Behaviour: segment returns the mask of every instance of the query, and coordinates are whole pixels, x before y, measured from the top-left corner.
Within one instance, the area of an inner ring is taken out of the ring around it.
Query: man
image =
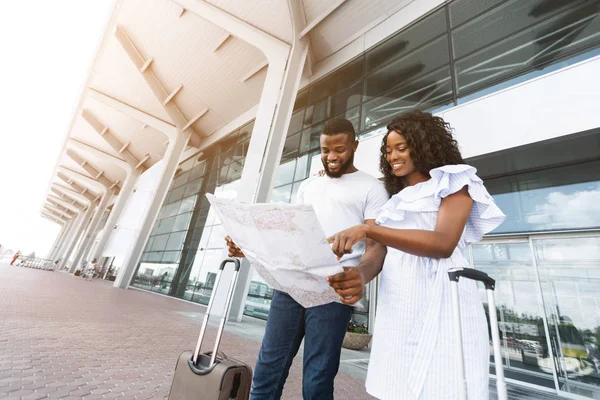
[[[303,363],[303,400],[322,400],[333,399],[334,379],[338,371],[342,344],[353,310],[349,304],[354,304],[363,296],[365,284],[378,274],[382,266],[386,250],[382,245],[370,241],[356,244],[351,254],[344,255],[340,260],[346,272],[330,278],[336,281],[336,287],[342,303],[332,303],[316,307],[304,308],[284,292],[275,291],[272,300],[265,333],[254,373],[251,400],[280,399],[289,369],[303,339],[305,339]],[[358,143],[352,123],[344,119],[333,119],[326,123],[320,136],[321,158],[326,176],[313,176],[302,183],[297,193],[297,203],[312,205],[325,232],[328,237],[344,229],[363,223],[373,224],[388,196],[381,182],[371,176],[356,169],[353,162]],[[240,249],[227,237],[230,257],[245,257]],[[348,284],[349,290],[339,289]]]

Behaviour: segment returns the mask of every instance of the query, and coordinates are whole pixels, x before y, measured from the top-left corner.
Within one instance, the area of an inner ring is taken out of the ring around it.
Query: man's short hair
[[[349,120],[345,119],[338,118],[334,118],[327,121],[323,127],[322,134],[328,136],[340,134],[346,134],[352,137],[353,141],[357,138],[353,124]]]

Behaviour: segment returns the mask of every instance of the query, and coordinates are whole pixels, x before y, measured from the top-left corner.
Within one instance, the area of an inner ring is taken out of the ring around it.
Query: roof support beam
[[[62,212],[66,214],[70,217],[72,217],[78,213],[76,212],[75,212],[63,206],[57,202],[49,198],[47,198],[45,204],[53,207]]]
[[[65,217],[61,214],[56,211],[50,207],[50,208],[45,205],[42,208],[42,212],[44,212],[56,218],[58,218],[62,219],[66,221],[70,219],[70,217]]]
[[[118,111],[147,125],[152,127],[168,136],[170,138],[176,135],[178,129],[173,125],[156,117],[142,111],[130,105],[115,99],[90,87],[88,96]]]
[[[245,82],[268,66],[268,62],[266,60],[248,72],[245,76],[240,79],[240,82],[243,83]]]
[[[79,205],[80,204],[76,202],[74,203],[78,205],[77,206],[56,195],[52,194],[48,194],[47,200],[55,203],[73,212],[78,213],[80,212],[83,207]]]
[[[322,22],[345,2],[347,0],[335,0],[324,12],[318,16],[312,21],[308,23],[306,27],[300,32],[300,38],[303,38],[305,36],[313,29]]]
[[[51,189],[54,192],[63,194],[83,205],[86,207],[98,197],[94,196],[91,192],[87,191],[83,193],[76,190],[72,187],[61,184],[57,182],[54,182]],[[66,182],[70,179],[67,176],[59,172],[57,175],[58,177]],[[86,204],[81,201],[81,197],[85,198],[89,202]]]
[[[66,155],[76,162],[88,173],[93,176],[95,180],[99,182],[107,188],[115,186],[120,190],[120,186],[115,182],[108,179],[104,176],[104,171],[94,166],[87,161],[74,151],[71,149],[66,149]]]
[[[219,40],[213,49],[213,52],[217,52],[225,43],[226,41],[232,37],[231,34],[227,33]]]
[[[171,0],[175,3],[187,10],[220,27],[234,36],[256,47],[262,51],[268,59],[270,64],[276,59],[281,58],[282,54],[288,54],[290,46],[278,38],[226,12],[203,0]]]
[[[51,214],[45,211],[42,211],[41,214],[42,217],[57,223],[61,225],[65,225],[67,222],[67,221],[61,218],[54,216]]]
[[[72,215],[68,214],[68,213],[61,210],[50,204],[46,203],[43,206],[45,210],[52,212],[55,214],[63,216],[63,217],[68,219],[72,218]]]
[[[66,203],[69,203],[72,207],[76,207],[79,211],[86,209],[89,203],[89,202],[81,200],[78,196],[82,196],[78,194],[76,195],[71,190],[65,187],[61,187],[60,188],[58,184],[54,184],[50,189],[51,193],[48,194],[54,198],[60,199]]]
[[[63,166],[59,166],[59,171],[57,172],[57,176],[71,186],[74,191],[79,194],[83,195],[87,198],[92,202],[100,198],[102,194],[97,194],[97,193],[82,185],[70,178],[69,175],[77,175],[85,177],[88,181],[88,183],[93,183],[97,182],[88,177],[70,169]],[[91,199],[87,196],[90,195]]]
[[[73,138],[69,138],[68,147],[76,149],[84,152],[89,155],[97,157],[105,160],[112,164],[116,164],[122,169],[128,173],[131,167],[129,163],[125,160],[114,156],[99,149],[89,144]],[[105,138],[108,134],[108,133],[104,135]]]
[[[189,145],[195,147],[199,147],[202,139],[193,128],[174,101],[169,99],[169,94],[163,85],[154,73],[151,66],[143,70],[147,62],[126,32],[122,26],[117,25],[114,35],[132,62],[140,72],[146,83],[171,119],[177,128],[182,131],[191,130],[192,134],[190,138]],[[207,109],[202,111],[202,116],[209,110]]]

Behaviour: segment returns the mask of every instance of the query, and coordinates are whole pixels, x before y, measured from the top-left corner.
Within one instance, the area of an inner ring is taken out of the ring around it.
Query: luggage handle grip
[[[458,282],[461,277],[477,281],[482,282],[487,290],[495,290],[495,280],[485,273],[481,271],[475,269],[467,268],[461,269],[452,269],[447,272],[451,281]]]
[[[234,263],[235,269],[229,288],[224,311],[218,331],[210,361],[209,367],[212,367],[215,362],[224,326],[225,320],[229,312],[230,305],[234,287],[236,283],[241,265],[240,260],[233,258],[231,259],[225,259],[219,267],[209,302],[206,309],[202,325],[195,350],[192,356],[192,363],[197,366],[199,354],[206,330],[216,292],[218,289],[222,273],[225,267],[229,263]]]

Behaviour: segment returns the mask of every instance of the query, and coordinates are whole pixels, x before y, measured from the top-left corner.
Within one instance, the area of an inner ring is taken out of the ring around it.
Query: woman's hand
[[[244,258],[245,256],[243,252],[241,250],[233,241],[229,236],[225,236],[225,240],[228,247],[228,256],[231,257]]]
[[[332,244],[332,250],[340,259],[344,254],[348,254],[352,252],[352,246],[357,243],[367,238],[367,234],[369,227],[365,224],[361,224],[337,233],[328,239],[328,242]]]

